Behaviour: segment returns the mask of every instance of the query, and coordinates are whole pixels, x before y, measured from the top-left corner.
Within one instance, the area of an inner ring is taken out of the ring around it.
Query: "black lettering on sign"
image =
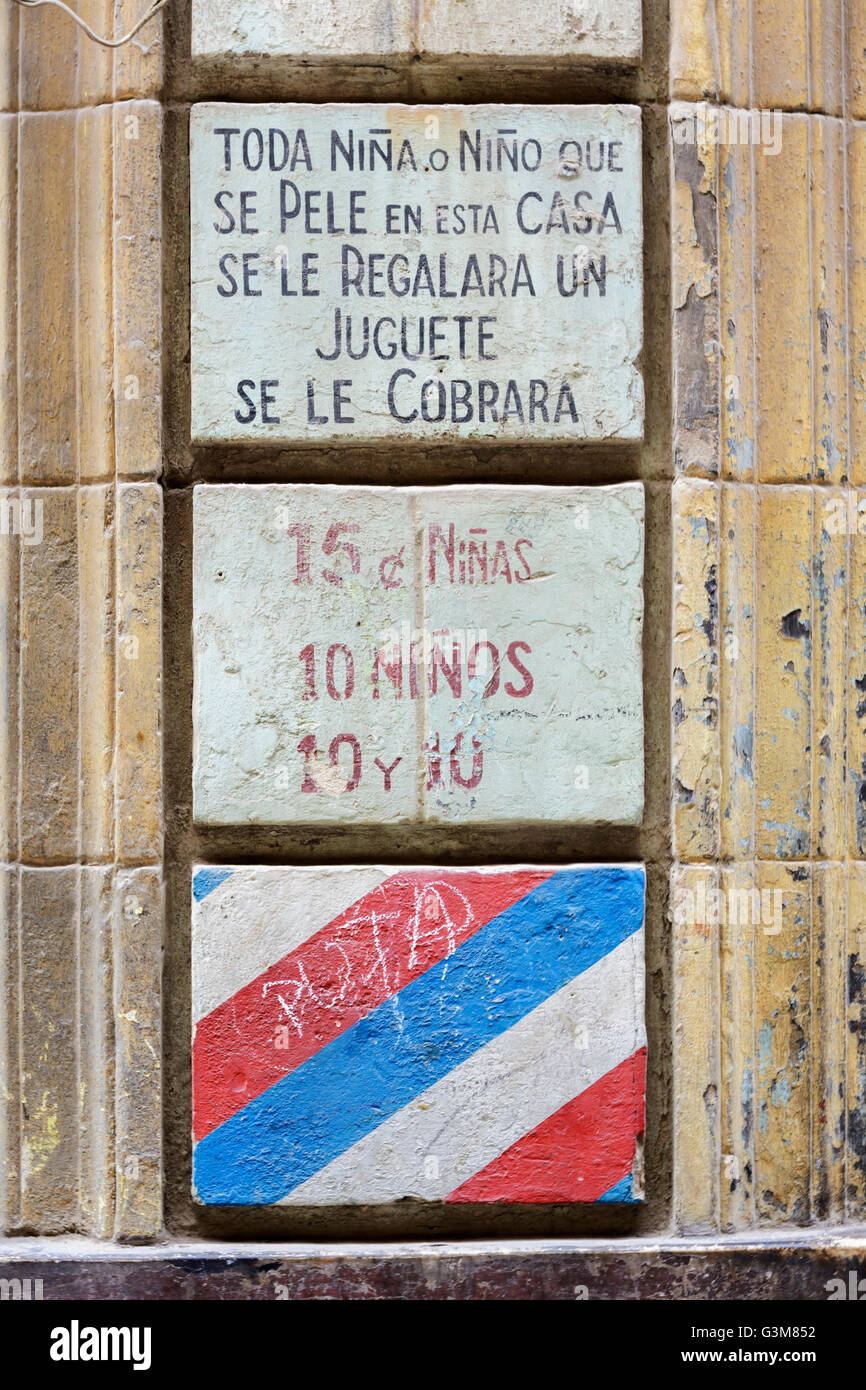
[[[279,380],[262,380],[258,383],[250,378],[237,383],[237,393],[244,403],[245,409],[235,408],[235,418],[242,424],[252,424],[259,418],[263,424],[280,424],[281,417],[270,409],[276,404],[275,390],[280,386]]]
[[[289,105],[227,108],[221,116],[193,115],[193,224],[206,252],[194,248],[192,333],[206,348],[193,400],[194,432],[210,439],[214,415],[228,403],[227,438],[280,429],[280,438],[476,435],[508,441],[523,437],[634,438],[642,406],[634,362],[640,337],[630,329],[640,312],[639,171],[636,116],[611,107],[601,119],[593,108],[441,107],[403,114],[387,105],[331,109]],[[503,651],[497,683],[504,690],[509,663]]]

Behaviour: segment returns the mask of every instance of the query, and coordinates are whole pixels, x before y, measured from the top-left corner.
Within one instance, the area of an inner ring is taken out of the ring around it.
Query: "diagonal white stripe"
[[[199,902],[193,901],[192,1012],[196,1022],[330,922],[344,910],[383,883],[394,871],[385,868],[348,866],[338,868],[292,867],[290,879],[284,866],[241,867]]]
[[[522,1136],[604,1076],[645,1044],[643,1012],[644,980],[643,937],[642,929],[440,1080],[285,1197],[280,1204],[384,1203],[408,1196],[439,1201],[489,1163]]]

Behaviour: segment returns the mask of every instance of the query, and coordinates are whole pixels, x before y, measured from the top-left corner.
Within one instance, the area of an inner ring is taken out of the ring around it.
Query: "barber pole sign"
[[[530,866],[472,869],[360,867],[337,868],[199,867],[193,877],[193,1014],[194,1185],[200,1202],[215,1205],[381,1204],[407,1198],[455,1203],[635,1202],[643,1199],[641,1165],[645,1088],[643,931],[645,878],[643,866],[607,864],[559,868]]]

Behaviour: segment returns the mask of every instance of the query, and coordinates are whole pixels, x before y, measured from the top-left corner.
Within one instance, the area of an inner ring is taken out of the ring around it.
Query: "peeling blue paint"
[[[233,869],[206,868],[196,872],[193,881],[193,894],[196,901],[200,901],[232,875]]]

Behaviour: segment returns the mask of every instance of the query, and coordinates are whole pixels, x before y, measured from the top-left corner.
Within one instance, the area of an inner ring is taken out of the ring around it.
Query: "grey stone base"
[[[266,1245],[183,1243],[131,1248],[73,1239],[16,1239],[0,1242],[0,1298],[155,1300],[644,1300],[788,1300],[827,1301],[842,1279],[848,1299],[856,1295],[857,1279],[866,1275],[866,1230],[776,1231],[770,1236],[607,1241],[496,1241]]]

